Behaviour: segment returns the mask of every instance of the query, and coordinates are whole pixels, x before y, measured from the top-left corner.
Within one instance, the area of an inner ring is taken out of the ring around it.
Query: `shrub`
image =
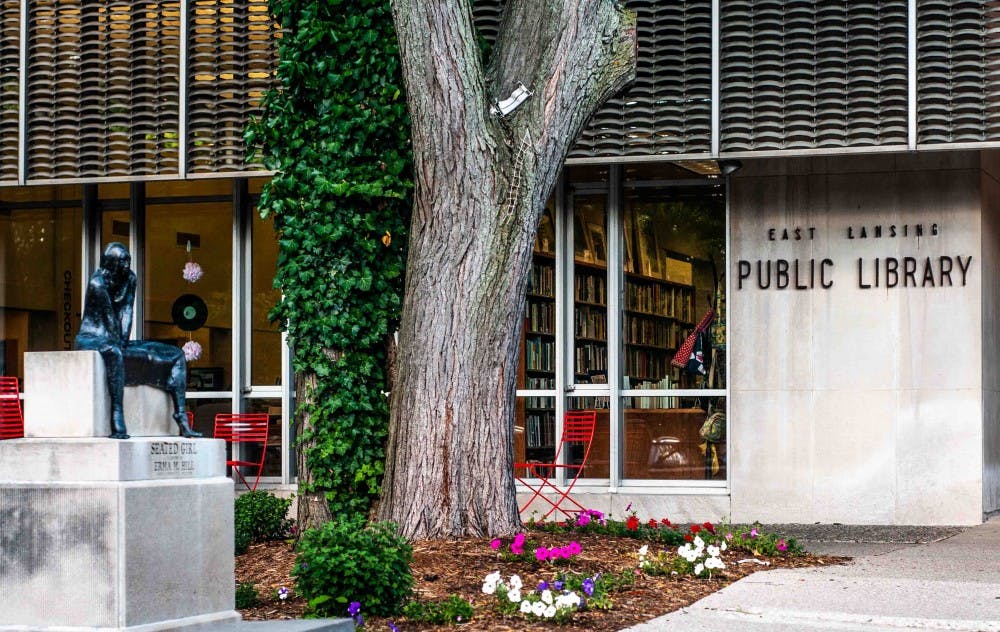
[[[297,592],[307,600],[311,612],[320,616],[345,616],[348,602],[359,601],[367,614],[377,616],[387,616],[397,614],[412,588],[413,581],[409,566],[412,559],[412,546],[398,534],[393,523],[375,523],[366,526],[362,518],[352,517],[330,522],[320,528],[304,532],[298,546],[297,562],[292,573],[297,582]]]
[[[235,500],[234,511],[234,517],[237,545],[240,541],[240,532],[243,531],[250,541],[259,542],[282,539],[287,537],[293,521],[287,518],[287,513],[292,501],[291,499],[279,498],[268,492],[255,490],[242,494]]]
[[[247,528],[239,522],[236,522],[234,530],[234,551],[236,556],[241,555],[247,551],[248,547],[252,540],[251,534]]]
[[[251,582],[244,582],[237,584],[235,594],[235,607],[238,609],[243,609],[255,606],[259,603],[259,596],[255,585]]]
[[[444,625],[469,622],[472,618],[474,613],[472,605],[467,601],[456,595],[450,595],[447,599],[440,601],[430,601],[426,602],[412,601],[406,604],[403,609],[404,616],[413,621],[437,625]]]

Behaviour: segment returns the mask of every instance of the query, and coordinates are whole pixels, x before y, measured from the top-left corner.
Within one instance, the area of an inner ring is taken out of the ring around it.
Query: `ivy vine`
[[[324,491],[333,515],[365,513],[380,492],[388,421],[386,340],[397,328],[401,308],[412,177],[409,123],[399,65],[399,50],[387,0],[270,0],[270,11],[282,27],[276,88],[264,95],[261,116],[249,125],[245,140],[275,175],[263,189],[259,206],[262,217],[272,217],[280,246],[275,284],[283,296],[270,315],[288,331],[296,374],[316,376],[315,389],[297,404],[297,419],[309,418],[308,428],[299,424],[299,439],[312,445],[305,457],[311,480],[304,492]]]

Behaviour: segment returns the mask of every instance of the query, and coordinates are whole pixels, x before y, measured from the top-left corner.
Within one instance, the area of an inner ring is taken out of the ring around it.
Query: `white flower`
[[[203,271],[200,265],[197,263],[188,261],[183,268],[182,276],[185,280],[191,283],[197,282],[203,275]]]
[[[496,584],[485,582],[482,587],[482,592],[485,594],[491,595],[495,593],[496,589]]]
[[[522,600],[520,604],[520,612],[523,614],[528,614],[532,612],[532,603],[526,600]]]
[[[511,603],[517,603],[521,601],[521,597],[520,590],[516,588],[513,588],[508,591],[507,597]]]
[[[550,590],[547,589],[542,591],[541,596],[541,601],[550,606],[553,602],[553,596]]]
[[[727,550],[727,543],[724,541],[722,541],[721,546],[721,550],[723,551]]]
[[[519,576],[515,574],[510,577],[509,584],[512,588],[519,590],[523,587],[523,583]]]
[[[694,571],[695,575],[699,575],[703,572],[705,568],[703,564],[699,563],[694,567]]]
[[[541,601],[537,601],[532,603],[531,607],[532,613],[536,616],[542,616],[545,610],[546,606]]]
[[[647,555],[648,551],[648,545],[643,545],[639,550],[638,552],[641,557],[645,557]]]
[[[706,549],[709,556],[716,557],[720,554],[720,548],[716,546],[710,545]]]
[[[556,607],[550,605],[550,606],[546,607],[543,614],[546,618],[551,618],[555,616],[556,612]]]
[[[695,536],[693,540],[693,545],[694,543],[695,548],[699,549],[703,548],[705,543],[704,542],[700,537],[701,536]]]
[[[691,548],[690,545],[686,543],[678,548],[677,550],[678,554],[683,556],[688,552],[692,549]]]
[[[557,597],[554,604],[557,609],[568,608],[577,608],[580,604],[580,597],[575,593],[571,592]]]

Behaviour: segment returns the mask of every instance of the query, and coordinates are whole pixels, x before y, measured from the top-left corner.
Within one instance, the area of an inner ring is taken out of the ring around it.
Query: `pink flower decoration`
[[[544,547],[540,547],[535,550],[535,554],[536,560],[544,562],[544,561],[548,560],[549,556],[549,550]]]
[[[498,550],[501,545],[501,541],[499,538],[495,538],[497,539],[494,539],[490,542],[490,546],[492,550]]]
[[[189,261],[184,266],[182,275],[185,280],[191,283],[196,283],[203,275],[203,271],[201,267],[198,263]]]
[[[185,343],[182,348],[186,361],[190,362],[199,359],[202,353],[202,346],[197,342],[192,340]]]

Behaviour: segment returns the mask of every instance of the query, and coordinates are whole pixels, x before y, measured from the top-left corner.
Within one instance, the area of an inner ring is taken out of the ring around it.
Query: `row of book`
[[[526,369],[532,371],[540,371],[555,372],[555,344],[553,340],[544,340],[536,338],[527,338],[525,342],[525,355]]]
[[[548,302],[538,302],[528,301],[526,308],[526,313],[528,324],[528,329],[530,333],[535,333],[554,334],[555,328],[555,307],[554,303]]]
[[[575,372],[581,375],[585,375],[595,371],[607,371],[607,352],[606,345],[590,343],[578,344],[575,350]]]
[[[667,354],[659,351],[653,351],[642,349],[626,349],[624,372],[635,380],[659,380],[669,374],[671,357]]]
[[[578,301],[603,305],[606,304],[606,282],[603,276],[588,274],[578,274],[574,281],[575,299]]]
[[[626,309],[657,315],[670,317],[685,321],[690,321],[692,317],[692,294],[690,289],[653,284],[652,285],[629,283],[626,287]]]
[[[576,309],[574,313],[575,329],[575,336],[578,338],[586,338],[596,340],[606,341],[607,337],[607,320],[606,315],[603,310],[583,309]]]
[[[536,263],[532,265],[529,289],[530,294],[539,295],[549,297],[555,297],[555,269],[553,265],[548,265]]]
[[[626,313],[624,320],[624,340],[626,344],[639,344],[660,347],[665,350],[676,348],[680,337],[686,335],[689,328],[675,321],[665,321],[661,319],[653,319]]]
[[[525,418],[525,435],[526,447],[530,448],[553,447],[555,443],[555,417],[554,410],[550,412],[527,414]]]

